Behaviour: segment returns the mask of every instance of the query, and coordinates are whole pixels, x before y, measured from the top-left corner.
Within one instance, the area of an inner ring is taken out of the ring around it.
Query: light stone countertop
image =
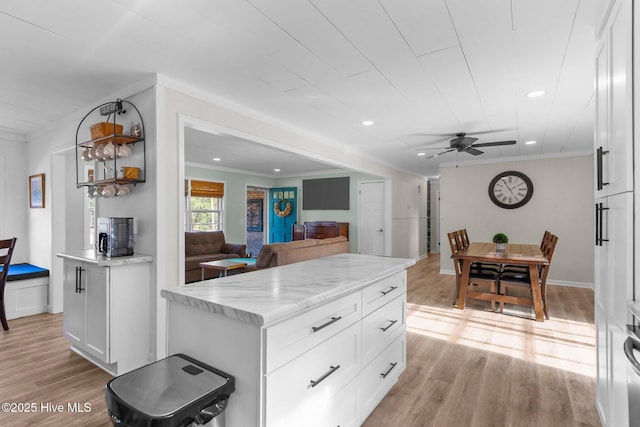
[[[89,250],[77,250],[59,253],[57,255],[58,257],[68,259],[94,264],[103,267],[109,267],[118,266],[141,263],[150,262],[154,259],[151,255],[136,254],[129,256],[114,257],[110,258],[100,254],[96,254],[95,250],[91,249]]]
[[[352,254],[340,254],[307,261],[204,281],[161,291],[161,295],[170,302],[181,304],[257,325],[267,325],[293,316],[314,306],[358,290],[379,279],[402,271],[416,263],[411,259],[382,257]]]

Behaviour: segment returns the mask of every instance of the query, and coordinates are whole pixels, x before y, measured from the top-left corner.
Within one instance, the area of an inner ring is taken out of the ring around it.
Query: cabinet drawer
[[[388,392],[397,380],[400,374],[405,368],[406,362],[405,349],[406,335],[402,334],[388,347],[368,365],[364,369],[360,375],[359,380],[359,385],[362,413],[362,420],[366,419]]]
[[[322,342],[361,319],[361,293],[357,292],[340,299],[326,304],[294,318],[273,326],[266,329],[266,365],[265,372],[269,373],[283,364]]]
[[[309,402],[289,408],[286,418],[282,418],[277,421],[276,427],[355,427],[360,426],[357,399],[357,393],[356,386],[353,382],[348,384],[333,397],[322,399],[317,402]],[[271,427],[275,424],[268,423],[266,427]]]
[[[406,272],[404,271],[382,279],[370,285],[363,290],[363,315],[367,315],[388,302],[395,298],[401,294],[406,293]]]
[[[265,384],[266,390],[266,426],[289,426],[310,425],[312,420],[308,420],[308,414],[301,408],[317,408],[322,407],[335,399],[341,389],[354,379],[359,371],[360,323],[356,323],[336,335],[328,340],[266,376]]]
[[[363,364],[366,364],[385,348],[390,345],[400,332],[405,330],[405,320],[406,294],[402,294],[364,318],[362,324],[362,340]]]

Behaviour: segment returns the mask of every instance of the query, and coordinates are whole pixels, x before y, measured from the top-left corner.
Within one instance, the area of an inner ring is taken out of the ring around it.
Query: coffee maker
[[[135,241],[134,240],[134,218],[97,217],[97,251],[102,254],[108,257],[130,256],[134,254]]]

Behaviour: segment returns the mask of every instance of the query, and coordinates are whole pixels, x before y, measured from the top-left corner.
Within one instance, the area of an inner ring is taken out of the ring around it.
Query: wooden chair
[[[7,279],[11,259],[17,238],[12,238],[10,239],[0,240],[0,321],[4,330],[8,330],[9,328],[6,317],[4,298],[4,291]]]
[[[519,273],[528,274],[528,266],[518,265],[505,264],[502,268],[502,272],[515,272]],[[554,235],[550,232],[545,230],[542,240],[540,244],[540,248],[544,255],[547,248],[550,243],[551,237]],[[539,269],[539,276],[541,272]]]
[[[538,284],[532,284],[529,273],[516,271],[503,271],[500,276],[498,288],[500,294],[508,295],[508,289],[512,288],[526,289],[527,295],[531,294],[531,287],[535,285],[539,286],[540,288],[544,314],[546,319],[549,319],[548,305],[546,298],[546,282],[549,269],[558,239],[558,237],[551,234],[547,239],[543,252],[549,263],[540,267],[538,273]],[[500,302],[500,311],[503,312],[504,307],[504,303]]]
[[[469,246],[470,242],[466,228],[461,230],[455,231],[456,235],[456,239],[458,243],[458,248],[465,248]],[[501,270],[501,264],[485,263],[481,263],[473,262],[471,269],[490,270],[494,271],[498,274]]]
[[[459,238],[459,243],[460,241],[462,245],[462,249],[468,247],[470,243],[467,231],[466,229],[462,229],[457,231]]]
[[[462,271],[462,261],[454,259],[454,269],[456,277],[456,289],[454,294],[453,305],[455,305],[459,296],[460,286],[469,286],[473,285],[482,286],[487,286],[489,289],[489,293],[496,294],[498,275],[496,271],[475,266],[471,266],[468,283],[464,284],[461,283]],[[452,255],[457,254],[458,251],[465,248],[461,246],[460,233],[458,232],[447,233]],[[476,300],[475,296],[479,296],[487,292],[467,292],[467,298]],[[491,301],[491,305],[492,311],[496,311],[495,301]],[[485,300],[487,298],[476,298]]]

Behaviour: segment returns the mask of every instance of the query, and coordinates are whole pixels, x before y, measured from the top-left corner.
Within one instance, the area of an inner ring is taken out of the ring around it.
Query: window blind
[[[191,191],[190,195],[194,197],[211,197],[222,198],[224,195],[224,183],[195,180],[191,180]],[[188,180],[185,180],[185,196],[188,191]]]

